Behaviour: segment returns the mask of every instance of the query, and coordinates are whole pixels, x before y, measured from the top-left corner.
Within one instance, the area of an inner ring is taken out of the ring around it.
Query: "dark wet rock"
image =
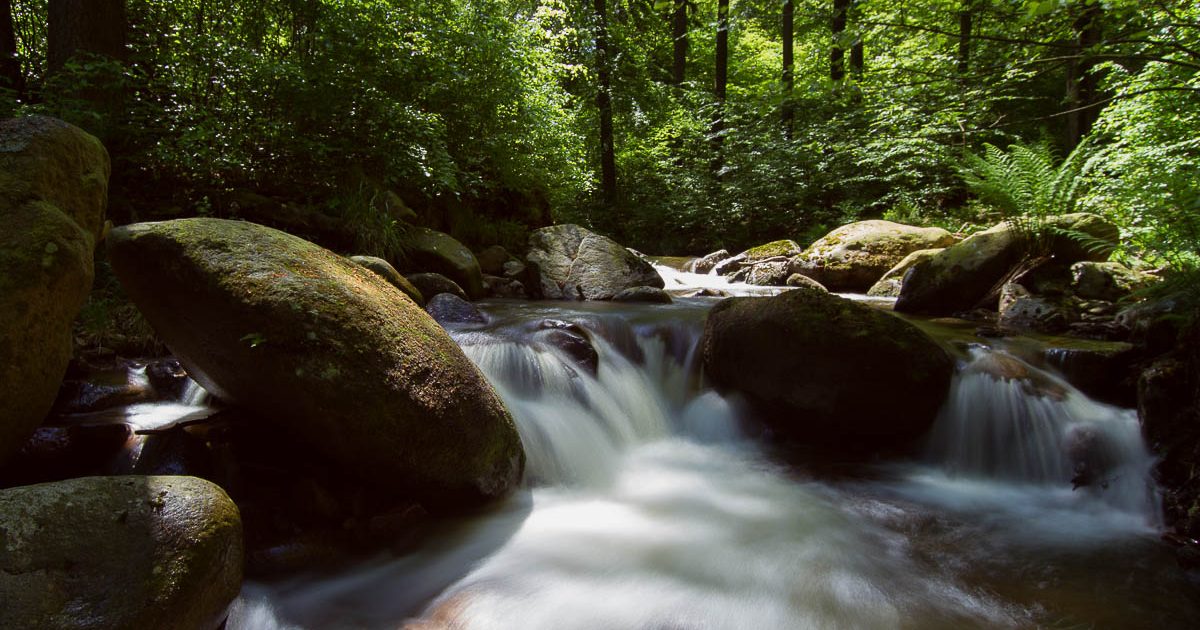
[[[899,297],[904,278],[910,268],[940,252],[945,248],[936,249],[925,249],[912,252],[889,270],[867,291],[867,295],[874,297]]]
[[[434,273],[418,273],[404,276],[427,299],[442,293],[449,293],[465,300],[469,299],[466,292],[452,280],[440,274]]]
[[[574,364],[593,376],[597,374],[599,362],[598,353],[582,328],[575,326],[565,328],[549,328],[538,331],[533,336],[534,340],[558,349]]]
[[[516,260],[512,260],[505,263],[503,267],[503,271],[502,275],[507,278],[516,279],[524,279],[527,275],[527,266],[521,262]]]
[[[126,290],[196,381],[222,400],[250,409],[306,442],[381,494],[409,492],[458,508],[503,496],[520,480],[524,457],[519,438],[506,409],[487,381],[437,323],[411,301],[396,299],[395,289],[376,274],[307,241],[255,224],[213,219],[188,219],[120,228],[111,235],[110,256]]]
[[[54,408],[55,413],[66,414],[95,412],[115,407],[154,400],[158,397],[145,374],[145,366],[125,361],[103,368],[92,368],[80,365],[73,365],[61,387]]]
[[[390,284],[412,300],[419,306],[425,306],[425,298],[421,291],[395,269],[390,263],[380,258],[369,256],[351,256],[350,260],[381,276]]]
[[[59,120],[43,117],[30,117],[0,121],[0,357],[0,462],[16,451],[49,413],[72,355],[72,325],[92,286],[94,275],[93,252],[104,228],[110,165],[107,152],[96,138]]]
[[[1200,326],[1194,324],[1179,340],[1178,346],[1173,352],[1156,360],[1142,372],[1138,384],[1138,410],[1144,433],[1159,462],[1155,469],[1155,476],[1161,487],[1165,522],[1178,534],[1189,539],[1200,539]]]
[[[808,276],[834,291],[849,292],[865,292],[906,257],[916,251],[949,247],[958,240],[942,228],[921,228],[880,220],[869,220],[849,224],[836,229],[809,246],[795,261],[793,271]]]
[[[1024,286],[1014,283],[1008,283],[1001,289],[999,311],[999,323],[1002,327],[1019,331],[1032,331],[1050,333],[1059,333],[1067,330],[1070,324],[1077,320],[1077,315],[1068,305],[1048,297],[1032,295]]]
[[[733,276],[743,269],[743,267],[747,262],[747,257],[745,253],[726,258],[715,265],[712,271],[718,275],[728,277]]]
[[[820,291],[800,288],[771,298],[732,298],[715,306],[708,317],[702,342],[704,371],[716,386],[742,393],[776,432],[790,439],[825,443],[847,452],[894,447],[919,437],[929,428],[948,390],[954,363],[946,352],[922,331],[894,315]]]
[[[176,358],[166,358],[153,360],[147,363],[145,370],[146,377],[159,399],[168,400],[177,400],[181,399],[188,386],[189,379],[186,371]]]
[[[673,301],[671,297],[667,292],[660,288],[654,287],[645,286],[641,287],[634,287],[623,290],[611,298],[615,302],[631,302],[650,303],[669,304]]]
[[[516,260],[505,248],[499,245],[493,245],[479,252],[475,255],[482,273],[486,275],[501,276],[505,274],[505,267],[508,262]]]
[[[37,428],[22,446],[0,469],[0,487],[11,487],[53,481],[104,473],[125,447],[131,436],[131,430],[124,424],[101,424],[96,425],[62,426],[45,426]]]
[[[483,297],[482,271],[473,253],[464,245],[449,235],[422,227],[411,227],[409,232],[405,235],[405,253],[413,271],[438,273],[451,279],[463,289],[469,299],[478,299]],[[431,298],[433,294],[422,292],[427,298]]]
[[[222,622],[227,608],[240,591],[242,578],[242,532],[238,509],[219,486],[193,477],[93,477],[0,490],[0,591],[5,605],[0,606],[0,627],[29,629],[98,628],[216,629]]]
[[[182,427],[177,427],[170,430],[163,431],[140,437],[142,441],[133,463],[132,473],[142,475],[185,475],[209,478],[213,475],[212,468],[212,458],[205,440],[202,436],[194,434]]]
[[[975,234],[918,263],[907,272],[895,307],[897,311],[935,315],[944,315],[972,309],[994,299],[999,283],[1013,271],[1024,256],[1023,234],[1008,223],[1003,223]],[[1094,215],[1080,213],[1047,218],[1046,229],[1075,231],[1097,240],[1107,240],[1115,244],[1118,232],[1114,225]],[[1050,254],[1057,265],[1068,265],[1079,260],[1091,260],[1099,254],[1081,246],[1077,240],[1063,236],[1056,236],[1051,239]]]
[[[519,280],[507,277],[494,276],[484,274],[483,279],[485,288],[485,292],[488,297],[512,299],[524,299],[528,297],[528,294],[523,283]]]
[[[487,316],[476,306],[450,293],[440,293],[432,297],[426,306],[426,311],[440,324],[445,325],[462,324],[487,323]]]
[[[537,279],[536,286],[530,288],[539,291],[544,299],[589,300],[609,300],[625,289],[642,286],[664,288],[664,281],[651,264],[610,239],[576,225],[566,224],[539,229],[531,234],[526,260]]]
[[[684,271],[699,274],[707,274],[713,270],[718,264],[730,258],[731,254],[726,249],[722,249],[694,260],[685,265]]]
[[[1013,356],[1000,352],[991,352],[972,363],[963,373],[968,374],[985,374],[998,381],[1014,381],[1019,383],[1024,393],[1032,397],[1047,398],[1058,401],[1065,400],[1069,390],[1057,380],[1039,371],[1033,369],[1026,363]]]
[[[1134,368],[1143,355],[1142,350],[1131,343],[1060,338],[1055,340],[1041,352],[1041,360],[1056,370],[1075,387],[1089,396],[1102,401],[1127,407],[1135,407],[1137,373]]]

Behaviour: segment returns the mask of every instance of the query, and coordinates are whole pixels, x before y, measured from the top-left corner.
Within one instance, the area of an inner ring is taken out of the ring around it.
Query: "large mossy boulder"
[[[908,255],[916,251],[949,247],[956,242],[956,238],[946,230],[939,228],[922,228],[881,220],[868,220],[849,224],[836,229],[809,246],[794,263],[793,271],[808,276],[835,292],[865,292]]]
[[[530,235],[527,262],[536,279],[536,289],[544,299],[610,300],[626,289],[643,286],[663,289],[665,282],[651,264],[609,238],[594,233],[578,225],[565,224],[538,229]]]
[[[438,273],[449,278],[459,285],[471,300],[479,299],[485,296],[481,268],[474,254],[463,244],[447,234],[423,227],[411,227],[405,238],[405,253],[413,271]],[[424,297],[431,298],[431,294]]]
[[[913,251],[886,273],[867,291],[867,295],[874,297],[898,297],[901,291],[904,278],[908,270],[925,260],[942,251],[942,248]]]
[[[395,289],[375,273],[302,239],[255,224],[214,219],[185,219],[120,227],[110,236],[109,255],[124,288],[194,379],[219,398],[249,409],[314,447],[377,490],[408,493],[453,508],[503,496],[520,480],[525,456],[510,416],[491,386],[442,328],[413,302],[398,297]]]
[[[242,526],[237,508],[220,487],[195,477],[92,477],[0,490],[0,627],[28,629],[139,628],[202,630],[220,627],[228,607],[241,590],[243,555]]]
[[[947,315],[981,306],[990,298],[997,298],[1001,283],[1027,255],[1026,233],[1005,222],[971,236],[918,263],[907,272],[895,307],[897,311],[935,315]],[[1055,265],[1067,265],[1080,260],[1102,259],[1109,254],[1096,244],[1115,244],[1119,234],[1117,227],[1095,215],[1078,213],[1047,218],[1040,227],[1051,234],[1048,251]]]
[[[17,450],[50,410],[72,354],[71,326],[91,288],[94,275],[93,252],[103,230],[110,168],[108,153],[97,139],[66,123],[43,116],[0,121],[0,462]]]
[[[858,451],[899,445],[922,435],[930,426],[947,393],[954,366],[952,359],[938,344],[918,328],[889,313],[821,291],[801,288],[768,298],[733,298],[714,306],[708,317],[702,341],[704,372],[716,386],[741,393],[779,435],[796,441],[834,445],[841,450]]]

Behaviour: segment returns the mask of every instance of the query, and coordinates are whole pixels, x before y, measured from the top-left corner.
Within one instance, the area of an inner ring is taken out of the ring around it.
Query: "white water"
[[[487,516],[444,525],[442,534],[404,558],[382,558],[334,576],[304,576],[271,585],[249,585],[230,618],[230,628],[396,628],[407,622],[414,628],[496,629],[1026,627],[1048,614],[1038,598],[1002,597],[974,568],[989,563],[971,557],[982,548],[1003,558],[997,572],[1010,571],[1019,582],[1047,550],[1101,549],[1114,544],[1151,544],[1156,513],[1144,474],[1149,461],[1126,412],[1095,404],[1067,386],[1061,402],[1029,396],[1018,381],[998,380],[968,368],[958,379],[930,443],[930,461],[885,468],[881,478],[834,483],[797,476],[778,466],[749,438],[757,432],[738,404],[699,386],[696,365],[697,317],[683,334],[669,323],[701,307],[685,304],[669,307],[627,307],[617,319],[608,311],[564,312],[563,306],[515,307],[509,318],[555,317],[584,323],[601,359],[595,378],[553,348],[520,338],[505,327],[459,335],[467,353],[486,373],[513,411],[528,456],[526,488]],[[1070,458],[1061,456],[1064,440],[1082,428],[1105,437],[1108,483],[1072,492]],[[632,360],[615,345],[633,335],[643,360]]]

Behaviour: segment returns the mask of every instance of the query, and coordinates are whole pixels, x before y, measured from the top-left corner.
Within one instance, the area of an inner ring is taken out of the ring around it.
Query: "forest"
[[[188,630],[396,629],[1200,628],[1200,3],[1189,0],[0,0],[0,628],[154,628]]]
[[[56,2],[17,0],[0,17],[0,41],[5,53],[3,114],[46,113],[80,125],[106,141],[116,161],[112,215],[120,220],[231,213],[238,196],[250,193],[351,221],[370,251],[398,244],[404,221],[371,208],[380,191],[392,191],[425,221],[471,244],[522,244],[529,227],[571,221],[598,229],[635,248],[655,254],[702,254],[722,246],[734,250],[785,236],[805,243],[850,220],[881,217],[958,229],[989,225],[1001,211],[963,181],[972,156],[1017,145],[1042,151],[1056,163],[1078,149],[1089,154],[1077,205],[1116,220],[1123,230],[1123,252],[1152,266],[1195,264],[1197,246],[1200,19],[1192,3],[1166,1],[947,0],[794,2],[545,1],[347,2],[302,1]],[[54,11],[79,6],[93,12],[83,21],[54,20]]]

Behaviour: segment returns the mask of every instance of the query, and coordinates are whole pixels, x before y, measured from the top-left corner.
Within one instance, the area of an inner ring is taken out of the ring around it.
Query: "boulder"
[[[685,265],[684,271],[699,274],[707,274],[713,270],[718,264],[731,257],[731,254],[726,250],[722,249],[691,261]]]
[[[425,227],[411,227],[405,238],[405,251],[410,265],[414,271],[439,273],[449,278],[462,287],[469,299],[478,299],[483,297],[482,273],[478,262],[473,253],[464,245],[449,235]]]
[[[742,393],[775,431],[786,438],[825,444],[852,451],[894,446],[918,438],[930,427],[948,391],[954,363],[948,354],[924,332],[892,314],[824,292],[802,288],[768,298],[733,298],[716,305],[708,316],[702,341],[704,372],[716,386]]]
[[[487,275],[500,276],[504,275],[505,267],[506,263],[515,259],[505,248],[499,245],[493,245],[475,254],[476,258],[483,274]]]
[[[652,303],[669,304],[673,302],[671,296],[664,290],[660,288],[644,286],[645,287],[635,287],[623,290],[611,299],[615,302],[633,302]]]
[[[1136,272],[1119,263],[1083,261],[1074,264],[1070,269],[1072,278],[1071,289],[1078,297],[1095,300],[1117,301],[1128,296],[1135,291],[1145,288],[1158,279],[1153,276]]]
[[[351,256],[350,260],[377,274],[412,300],[419,306],[424,306],[425,300],[423,293],[397,271],[391,264],[381,258],[369,256]]]
[[[781,257],[786,258],[792,258],[801,254],[802,250],[795,241],[785,239],[763,244],[747,250],[738,255],[743,257],[744,263],[753,264],[768,259]]]
[[[548,299],[610,300],[624,289],[642,286],[663,288],[665,282],[649,263],[608,238],[591,232],[577,225],[566,224],[542,228],[532,233],[529,242],[529,252],[526,259],[536,278],[537,285],[531,290],[540,291],[542,297]]]
[[[1063,301],[1044,296],[1033,295],[1022,285],[1015,283],[1007,283],[1001,288],[998,323],[1003,328],[1019,331],[1032,331],[1050,333],[1059,333],[1064,331],[1079,317]]]
[[[0,462],[16,451],[50,411],[72,354],[71,326],[91,289],[94,276],[93,253],[104,227],[110,166],[108,154],[97,139],[66,123],[43,116],[0,121],[0,358]]]
[[[868,220],[849,224],[836,229],[812,244],[797,258],[793,270],[816,280],[831,290],[846,292],[865,292],[891,269],[914,251],[949,247],[958,239],[942,228],[922,228],[881,220]]]
[[[829,292],[826,288],[816,281],[808,277],[801,274],[793,274],[786,279],[786,286],[790,287],[807,288],[825,292]]]
[[[747,260],[744,252],[735,256],[730,257],[720,261],[713,268],[712,273],[722,276],[729,277],[738,274],[742,269],[743,265]]]
[[[944,248],[919,250],[912,252],[884,274],[882,278],[878,281],[867,291],[867,295],[874,297],[899,297],[903,281],[908,270],[925,260],[942,251]]]
[[[485,290],[487,297],[515,299],[523,299],[528,297],[523,283],[519,280],[507,277],[494,276],[485,274],[483,277]]]
[[[461,298],[450,293],[441,293],[432,297],[426,306],[426,311],[440,324],[444,326],[454,324],[487,323],[488,319],[477,307]]]
[[[222,624],[226,611],[241,589],[243,552],[242,530],[238,509],[219,486],[194,477],[92,477],[0,490],[0,605],[0,627],[32,629],[95,628],[215,629]]]
[[[945,315],[969,310],[994,297],[999,285],[1024,258],[1026,250],[1022,231],[1018,230],[1008,221],[969,237],[918,263],[907,272],[895,307],[897,311],[938,315]],[[1046,218],[1043,228],[1055,234],[1050,238],[1049,253],[1056,266],[1103,256],[1095,247],[1085,247],[1081,241],[1058,232],[1067,231],[1093,239],[1093,243],[1116,243],[1117,227],[1095,215],[1079,213]]]
[[[524,456],[513,422],[494,390],[442,328],[412,301],[396,299],[396,290],[377,274],[298,237],[250,223],[203,218],[134,225],[113,230],[109,250],[113,266],[127,292],[195,380],[220,399],[249,409],[301,440],[384,494],[406,492],[449,507],[461,507],[504,496],[521,478]]]
[[[786,284],[787,280],[792,274],[790,261],[786,259],[775,259],[752,264],[748,269],[745,280],[747,284],[758,286],[782,286]]]
[[[440,274],[434,273],[417,273],[408,275],[404,278],[413,285],[421,294],[430,298],[442,293],[449,293],[465,300],[468,299],[466,292],[454,281]]]

